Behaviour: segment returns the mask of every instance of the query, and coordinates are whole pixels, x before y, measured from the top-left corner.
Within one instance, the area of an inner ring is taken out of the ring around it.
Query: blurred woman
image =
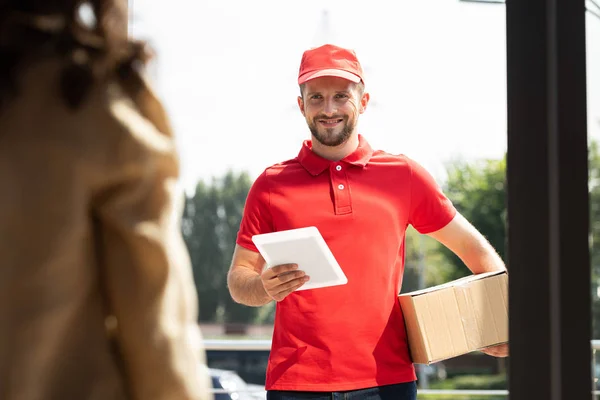
[[[179,166],[172,133],[164,109],[142,76],[147,56],[145,44],[128,40],[125,0],[0,0],[0,399],[7,400],[209,399],[209,384],[197,322],[197,301],[189,259],[179,230],[179,200],[176,194]]]

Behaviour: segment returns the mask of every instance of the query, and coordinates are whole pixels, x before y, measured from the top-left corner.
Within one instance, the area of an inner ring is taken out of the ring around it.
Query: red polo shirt
[[[381,151],[374,152],[363,137],[359,135],[359,148],[341,161],[335,162],[324,159],[312,152],[310,140],[305,142],[296,158],[267,168],[255,181],[248,195],[237,242],[242,247],[257,251],[251,239],[256,234],[312,226],[318,228],[348,279],[345,285],[294,292],[277,304],[274,329],[266,382],[266,390],[341,391],[412,381],[417,379],[409,354],[404,323],[398,300],[404,268],[405,231],[409,223],[422,233],[434,232],[452,221],[456,211],[430,175],[414,161],[402,155],[391,155]]]

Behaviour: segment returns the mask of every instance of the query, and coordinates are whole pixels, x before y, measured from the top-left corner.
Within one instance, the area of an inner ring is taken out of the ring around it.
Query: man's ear
[[[302,97],[300,96],[298,96],[297,100],[299,108],[303,116],[305,116],[304,106],[304,102]]]
[[[364,112],[366,109],[370,99],[370,94],[368,93],[364,93],[362,96],[360,103],[360,108],[359,110],[360,114],[364,113]]]

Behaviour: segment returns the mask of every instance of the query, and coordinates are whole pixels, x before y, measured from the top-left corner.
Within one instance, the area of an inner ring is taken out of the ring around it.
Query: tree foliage
[[[460,213],[483,234],[500,255],[502,259],[506,261],[506,161],[502,160],[480,160],[471,162],[459,161],[450,162],[447,166],[447,179],[444,186],[444,191]],[[440,246],[440,250],[448,264],[453,266],[443,279],[448,280],[456,279],[471,273],[461,260],[445,247]]]
[[[251,322],[257,314],[257,309],[240,305],[232,300],[227,287],[227,274],[233,252],[246,198],[252,181],[246,172],[237,174],[230,171],[220,178],[214,178],[210,184],[199,182],[193,195],[187,198],[182,223],[183,235],[189,251],[193,267],[195,283],[197,288],[199,301],[199,320],[205,322]]]

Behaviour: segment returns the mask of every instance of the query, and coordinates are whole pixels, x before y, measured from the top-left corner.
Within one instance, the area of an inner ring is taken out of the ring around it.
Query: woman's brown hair
[[[143,42],[130,40],[127,33],[127,1],[121,0],[0,0],[0,109],[18,94],[18,73],[30,65],[46,58],[59,58],[63,65],[60,77],[61,96],[66,105],[73,109],[78,108],[84,101],[95,81],[113,73],[124,79],[140,77],[138,72],[148,59],[147,45]],[[87,11],[87,20],[81,16]]]

